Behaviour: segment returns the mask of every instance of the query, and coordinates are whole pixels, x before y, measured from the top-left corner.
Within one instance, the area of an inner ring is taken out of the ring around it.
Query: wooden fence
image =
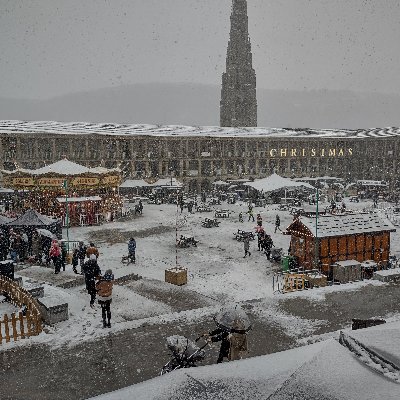
[[[27,337],[38,335],[42,330],[42,317],[37,303],[31,294],[12,280],[4,276],[0,276],[0,294],[5,295],[10,303],[25,310],[24,312],[20,311],[17,316],[16,313],[12,313],[10,318],[7,314],[4,314],[3,319],[0,320],[0,345],[4,342],[10,342],[11,338],[16,342],[19,338],[23,339]]]

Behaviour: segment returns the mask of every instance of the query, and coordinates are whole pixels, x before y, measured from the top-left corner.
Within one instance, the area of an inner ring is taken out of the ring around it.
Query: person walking
[[[262,225],[262,218],[261,214],[257,214],[256,218],[257,224],[257,226],[261,227]]]
[[[58,274],[60,272],[61,268],[61,258],[62,256],[61,249],[57,240],[55,238],[52,242],[49,252],[49,257],[52,262],[53,262],[54,268],[54,274]]]
[[[275,224],[275,230],[274,232],[275,234],[277,230],[281,231],[280,226],[280,219],[279,215],[276,215]]]
[[[135,263],[136,259],[135,252],[136,254],[136,242],[134,238],[132,236],[129,240],[128,245],[128,258],[129,262]]]
[[[255,222],[254,214],[253,212],[253,208],[250,204],[249,206],[247,214],[248,212],[248,220],[249,222],[252,218],[252,222]]]
[[[258,251],[261,251],[263,247],[264,237],[265,239],[265,233],[264,229],[259,229],[257,233],[258,243]]]
[[[80,268],[81,269],[80,273],[83,274],[83,266],[85,262],[86,253],[87,247],[85,246],[83,241],[80,241],[77,250],[78,248],[78,256]]]
[[[91,254],[89,260],[83,264],[83,270],[85,278],[86,287],[87,291],[90,296],[90,307],[94,308],[94,305],[96,297],[96,289],[95,280],[101,275],[101,271],[96,258],[95,254]]]
[[[207,338],[206,339],[206,340],[214,343],[215,342],[219,342],[220,340],[221,344],[219,354],[217,359],[217,363],[222,363],[224,358],[230,359],[229,358],[229,353],[230,347],[229,334],[230,334],[229,330],[224,329],[219,327],[212,331],[203,334],[202,336]]]
[[[267,257],[268,260],[270,260],[271,253],[273,245],[273,242],[271,236],[267,234],[264,239],[264,247],[265,253]]]
[[[243,240],[244,244],[244,248],[245,254],[243,258],[244,258],[248,255],[251,256],[251,254],[249,250],[250,246],[250,240],[249,235],[245,235]]]
[[[97,260],[99,256],[99,252],[97,248],[92,241],[89,246],[86,250],[86,257],[89,258],[93,253],[96,257],[96,261]]]
[[[77,267],[79,263],[78,250],[78,248],[76,248],[73,250],[72,259],[72,268],[74,273],[77,274],[78,274]]]
[[[114,276],[111,269],[107,269],[103,277],[101,275],[96,285],[96,289],[98,298],[98,302],[100,305],[102,310],[102,314],[103,328],[111,328],[111,311],[110,307],[112,300],[112,292],[114,281]]]

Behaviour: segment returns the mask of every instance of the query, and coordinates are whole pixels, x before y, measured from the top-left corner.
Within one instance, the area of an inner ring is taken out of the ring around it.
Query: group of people
[[[257,223],[257,227],[256,227],[258,251],[263,251],[266,255],[268,260],[270,260],[272,248],[274,245],[271,235],[267,234],[264,229],[262,225],[263,220],[261,214],[257,214],[256,219]],[[250,247],[250,242],[251,238],[250,235],[246,235],[243,239],[244,247],[244,254],[243,258],[246,258],[247,256],[251,256]],[[276,215],[275,223],[275,227],[274,234],[277,230],[281,231],[280,226],[280,219],[279,215]],[[252,206],[249,205],[248,213],[249,215],[249,222],[252,216],[254,221],[254,219]],[[243,222],[243,217],[242,213],[239,213],[239,222]]]
[[[0,262],[9,259],[14,263],[28,261],[48,265],[52,262],[55,269],[55,273],[59,273],[62,267],[65,271],[67,249],[64,242],[41,234],[35,229],[29,232],[29,236],[24,230],[19,231],[12,228],[7,231],[9,232],[0,231]]]
[[[90,296],[89,306],[93,309],[97,298],[102,310],[102,320],[104,329],[105,327],[111,328],[111,312],[112,292],[114,281],[114,276],[111,269],[107,269],[103,276],[98,262],[99,254],[98,250],[92,241],[87,247],[82,240],[74,251],[72,259],[73,271],[78,274],[77,268],[79,264],[81,271],[80,273],[84,275],[86,288],[87,291]]]

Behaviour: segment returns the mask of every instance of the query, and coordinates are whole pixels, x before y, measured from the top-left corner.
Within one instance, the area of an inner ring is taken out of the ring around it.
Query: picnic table
[[[215,210],[215,217],[218,218],[229,218],[231,212],[229,211],[231,210]]]
[[[220,222],[215,219],[204,218],[206,219],[203,221],[202,222],[202,226],[208,228],[214,227],[218,227],[220,223]]]
[[[199,204],[201,205],[198,205],[196,209],[198,213],[199,212],[209,212],[211,211],[211,207],[209,205],[203,204]]]
[[[249,237],[250,240],[255,240],[255,236],[253,232],[248,232],[238,229],[237,232],[236,232],[233,234],[235,239],[238,241],[243,241],[245,237]]]

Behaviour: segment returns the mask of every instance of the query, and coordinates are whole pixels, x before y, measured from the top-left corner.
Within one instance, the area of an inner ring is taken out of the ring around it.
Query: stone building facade
[[[256,75],[252,65],[252,60],[251,45],[248,30],[247,0],[233,0],[232,7],[230,36],[227,49],[226,64],[226,71],[222,76],[222,82],[220,108],[220,125],[223,127],[257,127]]]
[[[294,130],[259,128],[235,128],[171,126],[96,124],[74,123],[0,121],[0,169],[36,168],[55,162],[66,156],[72,161],[91,167],[102,165],[108,168],[120,166],[126,178],[156,178],[173,176],[184,182],[187,188],[193,190],[208,189],[215,180],[265,177],[274,172],[287,177],[337,176],[350,181],[358,179],[383,180],[394,183],[400,173],[400,128],[365,130]]]

